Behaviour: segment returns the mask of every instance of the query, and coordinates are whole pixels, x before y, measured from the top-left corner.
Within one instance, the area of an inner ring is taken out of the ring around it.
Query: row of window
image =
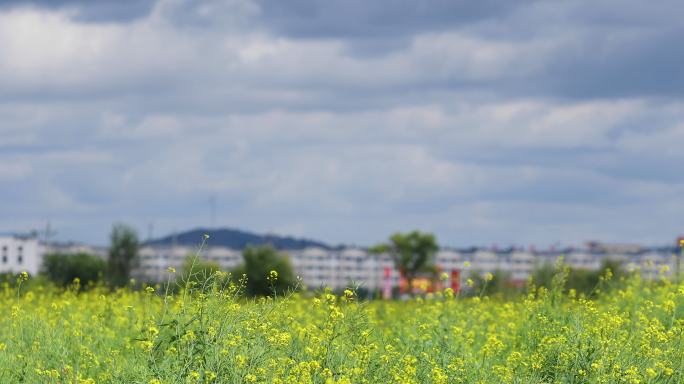
[[[312,256],[299,254],[293,254],[289,256],[297,259],[316,260],[322,261],[327,260],[336,260],[351,261],[355,261],[359,263],[363,262],[369,259],[369,257],[361,257],[341,256],[333,254],[325,255]]]
[[[23,250],[23,246],[20,245],[17,247],[18,251],[22,251]],[[7,247],[9,246],[5,245],[2,247],[3,251],[5,251],[9,248]]]
[[[308,279],[314,280],[318,280],[321,282],[328,282],[334,279],[329,276],[323,275],[317,275],[315,276],[308,276],[307,275]],[[355,281],[364,281],[368,278],[365,276],[350,276],[346,277],[339,277],[336,279],[346,281],[352,280]]]
[[[3,253],[6,253],[8,250],[8,246],[6,245],[5,244],[2,248]],[[18,246],[17,249],[18,253],[22,253],[23,251],[23,246]]]
[[[372,271],[377,269],[371,268],[367,268],[360,266],[355,267],[351,266],[325,266],[317,265],[319,266],[311,265],[295,265],[295,269],[306,270],[319,270],[324,271],[322,270],[341,271]]]
[[[2,264],[7,264],[8,262],[8,256],[5,254],[3,254],[2,257]],[[17,258],[17,262],[18,264],[22,264],[23,262],[23,256],[21,255],[20,254]]]
[[[152,255],[144,255],[140,257],[144,260],[155,260],[159,259],[168,260],[168,259],[181,260],[186,258],[189,256],[162,254],[164,255],[157,254]],[[202,256],[203,259],[216,260],[214,261],[227,260],[236,260],[241,259],[241,256]]]
[[[9,260],[8,255],[8,247],[9,246],[5,245],[2,248],[2,256],[1,261],[2,259],[2,264],[7,264]],[[17,249],[18,256],[17,257],[17,263],[22,265],[23,261],[23,246],[18,246]]]

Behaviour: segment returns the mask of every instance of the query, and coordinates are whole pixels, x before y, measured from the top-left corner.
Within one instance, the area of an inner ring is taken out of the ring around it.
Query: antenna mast
[[[46,253],[50,253],[51,249],[50,248],[51,241],[53,237],[57,234],[57,231],[53,229],[52,228],[50,220],[48,220],[46,224],[45,232],[44,233],[44,237],[45,247]]]

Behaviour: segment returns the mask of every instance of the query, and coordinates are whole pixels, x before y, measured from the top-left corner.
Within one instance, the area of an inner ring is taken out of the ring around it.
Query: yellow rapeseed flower
[[[680,334],[684,321],[678,316],[684,296],[684,283],[662,283],[650,274],[620,278],[620,289],[606,290],[589,298],[587,290],[538,286],[530,279],[529,290],[510,301],[498,294],[483,296],[466,288],[461,296],[442,282],[430,293],[409,301],[377,300],[358,302],[353,285],[336,296],[332,288],[283,294],[276,297],[245,299],[246,280],[220,280],[211,275],[162,295],[165,285],[123,287],[112,291],[98,285],[83,291],[47,287],[21,287],[13,282],[24,279],[21,273],[0,287],[0,354],[3,370],[3,382],[53,383],[136,382],[143,384],[241,382],[250,383],[420,383],[478,383],[562,381],[568,377],[584,382],[613,383],[680,382],[679,363],[684,357]],[[590,361],[577,361],[577,340],[585,340],[593,347]],[[482,274],[464,282],[468,286],[494,279],[494,274]],[[279,275],[267,269],[265,276],[272,282]],[[74,353],[55,359],[70,347]]]

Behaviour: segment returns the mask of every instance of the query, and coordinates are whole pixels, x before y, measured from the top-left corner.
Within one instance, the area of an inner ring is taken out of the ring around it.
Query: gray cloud
[[[346,1],[340,0],[321,2],[310,0],[299,0],[288,2],[282,2],[275,0],[257,0],[261,10],[260,20],[266,27],[278,33],[300,38],[343,38],[362,39],[382,37],[394,39],[399,38],[408,38],[417,33],[442,31],[479,21],[504,17],[515,9],[524,4],[495,0],[488,0],[475,2],[442,0],[434,1],[413,1],[391,0],[380,2],[370,2],[359,0]]]

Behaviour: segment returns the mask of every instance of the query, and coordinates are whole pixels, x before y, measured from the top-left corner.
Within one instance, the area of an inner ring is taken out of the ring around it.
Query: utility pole
[[[47,254],[51,252],[50,246],[52,238],[57,234],[56,230],[52,229],[51,223],[48,219],[44,233],[45,253]]]

